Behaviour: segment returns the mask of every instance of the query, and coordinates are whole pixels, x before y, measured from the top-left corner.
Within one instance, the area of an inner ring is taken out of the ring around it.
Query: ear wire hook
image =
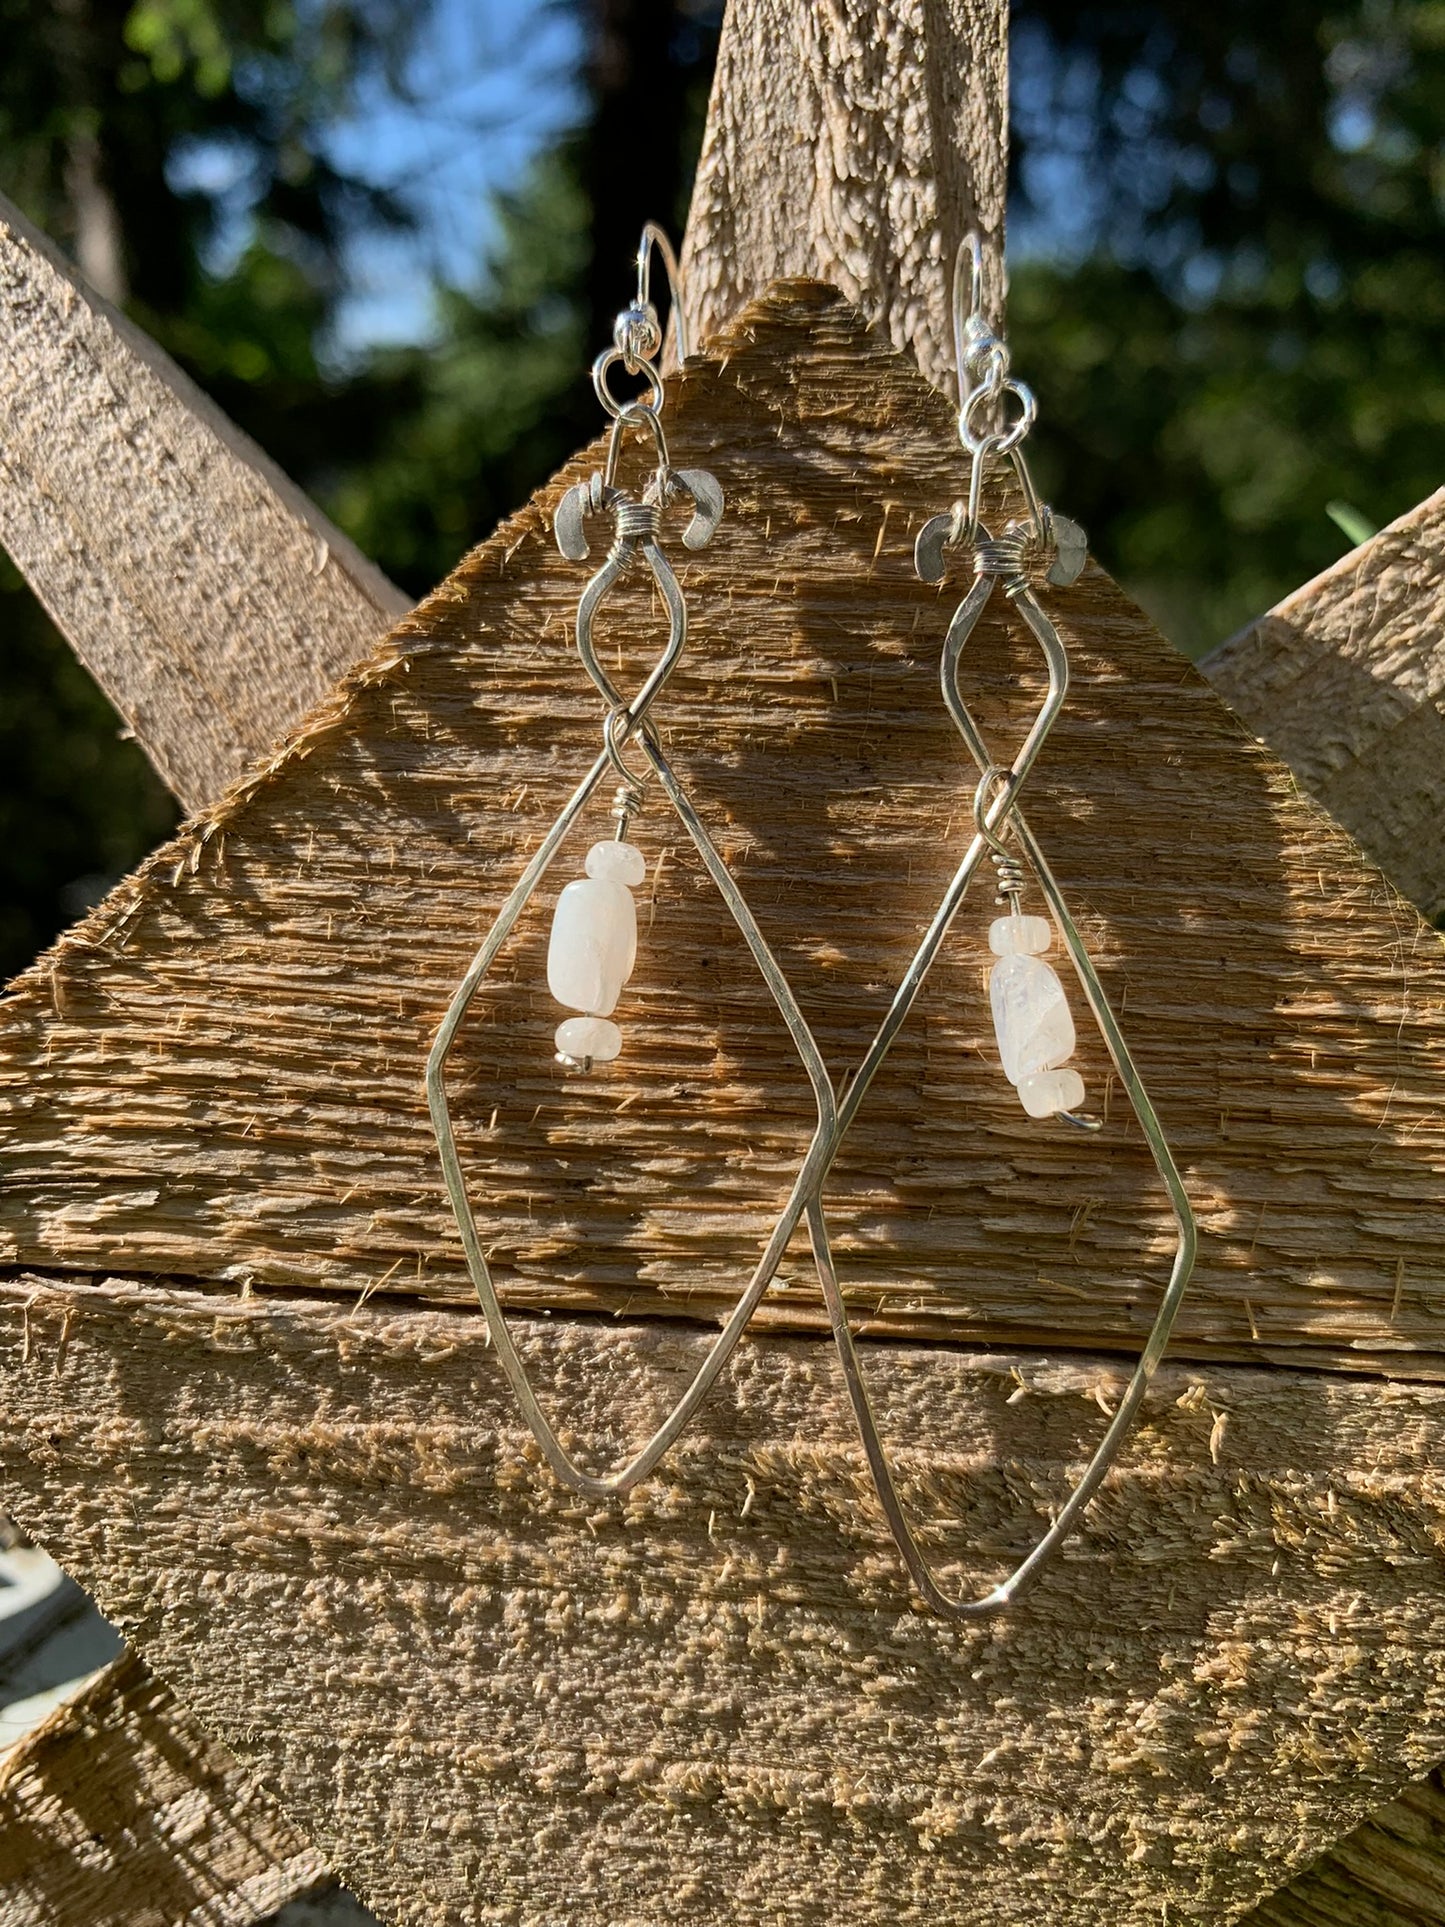
[[[955,351],[955,370],[961,408],[964,398],[964,372],[977,343],[991,333],[983,313],[984,272],[981,236],[971,229],[960,244],[955,257],[952,285],[952,311]],[[967,281],[967,300],[965,306],[965,281]]]
[[[682,295],[682,276],[671,241],[664,229],[657,222],[649,221],[644,225],[638,255],[637,308],[652,315],[653,321],[657,321],[656,311],[650,295],[651,259],[654,249],[662,256],[669,288],[670,318],[679,364],[688,358],[689,349]],[[658,349],[666,336],[659,330]]]
[[[663,374],[657,360],[666,337],[651,292],[653,254],[661,255],[668,283],[670,300],[670,322],[674,329],[679,361],[686,360],[688,345],[681,293],[681,276],[673,246],[665,232],[655,221],[644,224],[638,251],[636,292],[633,303],[617,315],[613,330],[613,345],[597,356],[592,369],[592,380],[599,402],[614,420],[634,415],[641,405],[655,418],[661,415],[665,397]],[[610,382],[611,371],[620,364],[633,377],[643,376],[649,384],[645,402],[623,400],[612,393]]]

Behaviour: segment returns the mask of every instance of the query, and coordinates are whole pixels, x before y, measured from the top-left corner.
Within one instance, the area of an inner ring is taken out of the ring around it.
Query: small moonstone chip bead
[[[567,1019],[558,1027],[554,1038],[559,1054],[576,1062],[610,1062],[619,1056],[622,1045],[622,1033],[617,1025],[606,1017],[584,1016]]]
[[[989,933],[990,949],[999,960],[990,973],[990,1000],[1003,1067],[1030,1117],[1042,1117],[1077,1109],[1084,1099],[1084,1085],[1078,1073],[1065,1067],[1075,1048],[1076,1036],[1062,984],[1041,953],[1050,947],[1053,930],[1045,918],[1016,914],[994,920]]]
[[[586,876],[568,884],[561,893],[553,917],[547,959],[547,985],[556,1002],[585,1014],[560,1024],[555,1039],[558,1055],[576,1063],[612,1061],[621,1050],[621,1031],[608,1020],[636,963],[637,921],[632,888],[643,881],[647,868],[641,852],[631,843],[616,841],[594,844],[585,857]]]

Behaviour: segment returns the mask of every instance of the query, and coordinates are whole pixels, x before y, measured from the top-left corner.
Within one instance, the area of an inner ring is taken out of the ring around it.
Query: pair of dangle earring
[[[977,769],[973,836],[864,1057],[838,1096],[790,987],[647,720],[686,643],[686,602],[662,546],[665,514],[679,503],[692,511],[682,543],[698,549],[713,537],[723,516],[723,494],[710,473],[671,468],[662,418],[661,329],[650,295],[651,256],[661,255],[670,281],[679,359],[687,355],[675,262],[663,232],[649,223],[639,252],[637,295],[593,369],[594,388],[613,425],[603,470],[564,495],[553,524],[559,548],[572,561],[588,558],[588,523],[610,514],[613,545],[581,595],[576,618],[577,652],[604,705],[600,752],[512,891],[450,1005],[428,1059],[427,1091],[441,1162],[474,1284],[500,1361],[543,1454],[560,1480],[591,1497],[623,1493],[650,1473],[691,1420],[734,1351],[800,1223],[806,1225],[847,1388],[880,1503],[909,1572],[928,1605],[949,1616],[970,1617],[1003,1608],[1059,1550],[1115,1459],[1166,1344],[1195,1259],[1196,1225],[1176,1162],[1058,885],[1019,807],[1023,788],[1068,693],[1068,655],[1036,588],[1068,586],[1085,566],[1083,532],[1038,500],[1022,450],[1037,411],[1032,393],[1011,374],[1007,347],[983,317],[981,246],[971,235],[960,251],[952,284],[961,441],[971,458],[968,498],[929,520],[918,536],[914,559],[921,579],[940,582],[955,554],[970,562],[975,580],[950,620],[940,663],[943,702]],[[563,888],[554,911],[547,961],[548,988],[566,1011],[554,1038],[559,1061],[581,1071],[616,1058],[624,1041],[614,1017],[636,956],[635,890],[647,869],[629,829],[653,780],[687,833],[750,951],[808,1076],[817,1116],[811,1139],[767,1246],[690,1384],[646,1444],[624,1464],[600,1476],[575,1464],[544,1413],[506,1322],[478,1233],[451,1125],[444,1070],[471,1001],[572,826],[606,780],[616,778],[612,838],[592,844],[581,877]],[[873,1411],[830,1247],[821,1191],[845,1135],[922,989],[977,870],[991,859],[1007,915],[992,919],[990,1000],[1003,1068],[1029,1115],[1096,1131],[1072,1057],[1076,1038],[1063,984],[1046,955],[1057,932],[1147,1143],[1176,1219],[1171,1273],[1146,1344],[1100,1444],[1046,1532],[1007,1578],[980,1597],[954,1597],[938,1581],[910,1523]],[[1044,702],[1011,762],[996,763],[963,698],[959,675],[966,644],[998,586],[1039,643],[1049,680]],[[599,603],[626,574],[648,569],[666,610],[669,631],[660,657],[633,697],[624,699],[598,658],[591,631]],[[1025,511],[995,537],[981,519],[985,477],[999,459],[1010,464]],[[619,457],[628,434],[641,435],[657,462],[640,494],[618,485]],[[641,398],[619,402],[610,381],[619,365],[646,384]],[[1024,910],[1031,874],[1049,916]]]

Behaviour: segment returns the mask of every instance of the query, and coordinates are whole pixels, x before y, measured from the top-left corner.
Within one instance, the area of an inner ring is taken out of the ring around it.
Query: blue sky
[[[424,214],[416,234],[405,237],[369,235],[354,247],[350,263],[357,288],[340,315],[337,344],[343,355],[376,343],[424,340],[430,328],[429,285],[435,277],[463,286],[474,282],[491,232],[489,197],[520,178],[531,157],[574,120],[580,106],[576,80],[581,49],[573,12],[560,6],[504,0],[439,0],[406,76],[407,100],[378,84],[330,139],[332,158],[376,183],[399,188]]]

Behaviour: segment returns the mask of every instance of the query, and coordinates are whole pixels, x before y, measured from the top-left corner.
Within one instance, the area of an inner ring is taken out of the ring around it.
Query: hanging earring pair
[[[941,661],[942,700],[977,769],[971,840],[868,1049],[839,1098],[794,995],[648,720],[687,643],[686,601],[662,545],[667,512],[680,505],[691,514],[681,541],[695,550],[711,540],[723,518],[723,493],[709,472],[671,467],[663,418],[662,333],[649,285],[654,253],[666,264],[680,360],[687,351],[675,258],[663,232],[649,223],[639,249],[637,294],[593,368],[594,389],[613,424],[603,469],[562,497],[553,524],[558,547],[569,560],[587,559],[591,523],[611,517],[613,545],[581,594],[576,617],[576,651],[603,704],[599,753],[518,881],[452,1000],[427,1061],[427,1093],[444,1174],[470,1271],[501,1364],[549,1466],[569,1487],[596,1497],[625,1492],[650,1473],[696,1414],[772,1281],[798,1225],[805,1222],[855,1418],[883,1511],[914,1583],[935,1611],[962,1618],[1004,1607],[1058,1550],[1113,1463],[1164,1349],[1195,1259],[1195,1222],[1176,1162],[1055,878],[1019,807],[1022,791],[1068,692],[1068,655],[1037,591],[1072,584],[1087,559],[1083,532],[1038,500],[1022,449],[1037,413],[1032,393],[1011,374],[1007,347],[984,318],[981,246],[971,235],[959,251],[952,288],[961,440],[971,459],[968,496],[923,526],[914,559],[923,580],[941,581],[956,556],[975,576],[947,629]],[[922,989],[977,870],[991,859],[1007,914],[990,923],[990,999],[1003,1068],[1030,1116],[1095,1131],[1072,1058],[1076,1038],[1064,988],[1045,956],[1057,932],[1163,1181],[1178,1229],[1170,1277],[1141,1357],[1100,1444],[1049,1529],[1007,1578],[978,1598],[952,1596],[938,1583],[911,1527],[872,1409],[831,1250],[821,1191],[845,1135]],[[548,988],[567,1011],[553,1042],[560,1062],[582,1072],[617,1058],[624,1036],[613,1020],[636,957],[635,889],[647,871],[630,829],[654,783],[693,844],[775,1002],[809,1080],[817,1119],[791,1192],[764,1251],[691,1383],[649,1440],[619,1468],[597,1475],[575,1463],[542,1410],[503,1313],[478,1233],[451,1125],[444,1070],[471,1002],[572,827],[607,780],[616,779],[610,839],[592,844],[581,877],[563,888],[554,911],[547,961]],[[1042,705],[1010,763],[995,761],[961,693],[963,650],[997,586],[1018,611],[1042,651],[1049,685]],[[599,660],[591,632],[598,606],[620,580],[645,567],[665,607],[669,629],[659,658],[632,698],[624,698]],[[999,460],[1009,465],[1025,511],[995,536],[983,523],[985,481]],[[656,463],[639,493],[618,481],[627,438],[641,438]],[[641,398],[619,401],[611,384],[618,367],[645,383]],[[1030,873],[1049,917],[1024,911]]]

